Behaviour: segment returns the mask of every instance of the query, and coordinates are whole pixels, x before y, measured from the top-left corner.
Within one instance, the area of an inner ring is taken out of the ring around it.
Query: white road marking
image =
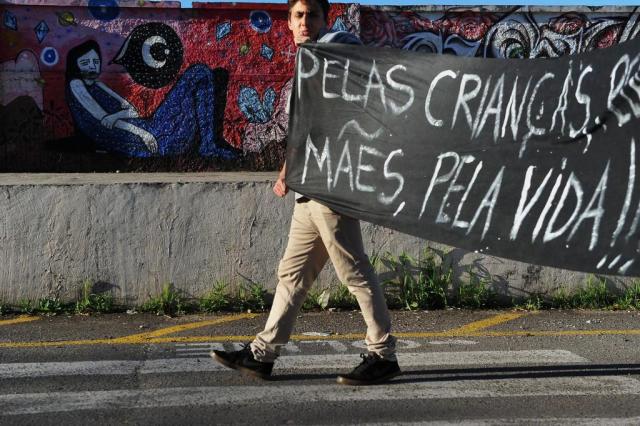
[[[143,408],[191,406],[220,406],[260,404],[267,405],[324,402],[340,402],[447,399],[472,398],[499,398],[547,396],[640,395],[640,381],[626,376],[556,377],[540,379],[496,380],[474,380],[407,383],[396,386],[377,386],[358,388],[331,384],[319,385],[222,386],[162,388],[127,390],[31,393],[0,395],[0,414],[11,415],[63,412],[81,410]]]
[[[299,344],[311,345],[315,344],[316,345],[325,345],[331,348],[336,352],[342,353],[347,352],[348,348],[344,343],[338,341],[332,340],[315,340],[313,341],[300,341]]]
[[[535,418],[487,419],[479,419],[448,421],[399,422],[387,423],[363,423],[362,426],[419,426],[423,425],[436,426],[507,426],[529,424],[533,424],[541,426],[547,425],[552,426],[561,424],[568,426],[637,426],[640,422],[640,417],[622,418],[580,418],[570,417],[566,418],[560,417],[537,417]]]
[[[293,342],[289,341],[283,348],[285,350],[289,353],[299,353],[301,352],[297,345],[296,346]]]
[[[460,339],[451,339],[451,340],[429,341],[428,344],[435,345],[474,345],[478,343],[477,341],[466,340]]]
[[[92,361],[36,363],[16,363],[0,364],[0,378],[13,378],[82,375],[108,375],[157,374],[187,372],[218,371],[226,369],[207,357],[206,359],[186,358],[140,360]],[[443,366],[531,364],[539,365],[577,363],[585,363],[589,361],[584,358],[565,350],[525,350],[521,351],[474,351],[458,352],[398,353],[398,359],[402,368]],[[282,356],[276,361],[275,370],[306,370],[347,369],[352,367],[360,361],[358,354],[324,354],[322,355],[304,355]]]
[[[181,358],[190,357],[199,357],[203,358],[208,357],[210,352],[214,350],[225,350],[223,343],[197,343],[193,344],[176,344],[176,355]]]

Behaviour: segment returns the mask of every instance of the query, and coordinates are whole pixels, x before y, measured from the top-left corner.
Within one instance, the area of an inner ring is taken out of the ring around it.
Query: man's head
[[[288,0],[288,24],[289,28],[292,32],[295,44],[298,45],[308,41],[315,41],[318,37],[321,31],[326,28],[329,10],[329,5],[328,0]]]

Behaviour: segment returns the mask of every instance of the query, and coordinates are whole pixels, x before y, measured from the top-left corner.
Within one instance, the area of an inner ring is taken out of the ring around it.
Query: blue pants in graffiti
[[[153,135],[158,147],[156,155],[162,156],[183,154],[190,151],[199,141],[198,153],[203,156],[213,156],[225,159],[235,158],[235,154],[232,150],[220,147],[216,142],[215,121],[215,109],[216,89],[213,71],[207,66],[202,64],[195,64],[186,70],[166,96],[152,116],[145,118],[130,118],[123,120]],[[80,133],[93,140],[98,148],[132,157],[149,157],[154,155],[143,141],[140,132],[134,132],[115,127],[109,128],[104,126],[86,110],[74,96],[68,94],[69,104],[75,124]],[[122,110],[121,102],[99,86],[95,84],[86,87],[89,94],[109,115]]]

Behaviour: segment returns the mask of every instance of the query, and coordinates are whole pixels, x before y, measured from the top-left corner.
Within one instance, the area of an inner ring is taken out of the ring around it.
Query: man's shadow
[[[480,367],[474,368],[428,369],[404,369],[401,375],[388,382],[382,383],[386,385],[396,385],[414,383],[477,380],[528,379],[537,378],[576,377],[635,375],[640,375],[640,363],[633,363],[623,364],[571,364],[547,366]],[[280,374],[276,373],[270,380],[277,381],[293,381],[320,380],[336,378],[336,374],[323,373],[319,374],[310,373],[306,374]],[[347,366],[345,372],[349,370]]]

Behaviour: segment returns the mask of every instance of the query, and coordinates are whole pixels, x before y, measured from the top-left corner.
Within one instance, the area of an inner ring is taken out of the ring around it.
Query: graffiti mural
[[[236,157],[235,150],[216,140],[214,125],[214,109],[216,93],[213,71],[204,64],[191,65],[181,76],[152,115],[144,119],[133,105],[99,80],[102,60],[98,43],[90,40],[70,50],[67,58],[66,81],[66,97],[76,129],[85,138],[92,141],[97,148],[131,157],[142,157],[184,154],[198,142],[198,151],[201,156],[212,156],[228,159]],[[155,35],[146,39],[151,47],[127,40],[126,45],[130,47],[140,47],[142,52],[136,52],[129,64],[137,72],[144,67],[151,68],[137,77],[140,84],[157,88],[174,78],[170,71],[179,68],[169,58],[171,51],[169,44],[156,40],[162,37]],[[164,46],[164,60],[154,59],[151,49],[159,44]],[[166,73],[164,67],[170,67]]]
[[[72,6],[51,0],[43,0],[33,4],[3,3],[0,7],[0,112],[4,120],[0,136],[0,171],[44,172],[49,171],[140,171],[277,170],[283,161],[288,125],[287,103],[296,55],[287,27],[287,10],[284,4],[194,4],[194,9],[180,9],[177,4],[108,0],[79,0]],[[449,8],[423,7],[374,7],[355,4],[333,4],[328,25],[331,29],[358,33],[366,45],[475,57],[510,58],[552,57],[603,48],[636,37],[639,30],[637,8],[554,8],[532,10],[520,7]]]
[[[184,10],[169,2],[158,4],[109,0],[87,0],[70,6],[50,0],[37,5],[3,4],[0,9],[3,20],[0,30],[0,81],[3,118],[22,117],[2,126],[0,145],[0,171],[112,171],[116,170],[175,171],[234,169],[242,168],[254,170],[277,169],[283,160],[288,117],[286,109],[296,55],[287,28],[287,5],[230,5],[196,4],[194,9]],[[358,32],[359,6],[346,4],[332,7],[329,24],[335,29]]]
[[[585,12],[530,12],[527,7],[497,8],[493,11],[476,12],[457,8],[453,8],[443,12],[426,12],[404,9],[396,12],[371,8],[362,10],[362,39],[365,44],[373,46],[386,46],[421,52],[453,54],[458,56],[504,58],[523,58],[552,57],[580,53],[606,47],[636,37],[638,31],[637,18],[637,9],[630,9],[627,13],[592,10]]]

